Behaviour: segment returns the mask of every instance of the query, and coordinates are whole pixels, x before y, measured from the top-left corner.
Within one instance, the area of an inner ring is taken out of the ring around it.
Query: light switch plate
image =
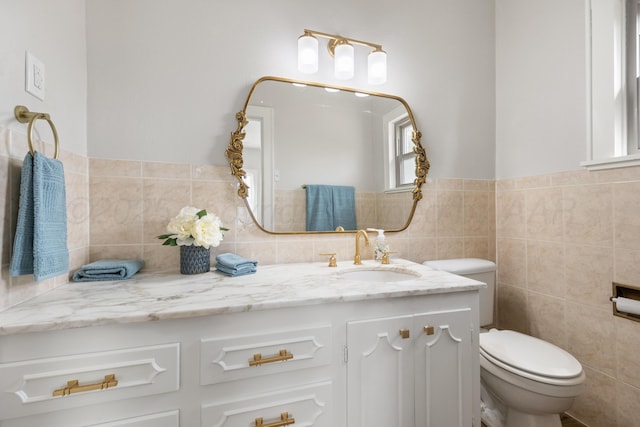
[[[25,90],[29,93],[41,100],[45,100],[45,69],[44,64],[28,51],[26,52],[25,71]]]

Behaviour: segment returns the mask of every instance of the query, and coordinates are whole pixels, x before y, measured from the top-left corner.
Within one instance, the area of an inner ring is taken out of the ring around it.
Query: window
[[[638,77],[640,76],[640,42],[638,38],[640,27],[640,0],[587,0],[587,76],[589,83],[587,128],[587,160],[581,164],[590,169],[599,169],[640,165],[640,110],[639,105],[640,101]]]
[[[395,168],[396,172],[395,181],[397,187],[412,185],[415,178],[415,154],[413,150],[414,143],[412,139],[413,131],[413,127],[407,116],[402,121],[396,122],[394,127],[395,145]]]
[[[414,144],[412,139],[413,135],[413,128],[412,123],[405,107],[401,106],[391,110],[383,115],[383,126],[385,150],[384,156],[385,164],[385,191],[407,191],[412,188],[416,173],[415,154],[413,150]]]
[[[638,80],[640,76],[640,11],[640,0],[628,0],[626,8],[626,42],[627,64],[626,68],[627,74],[627,99],[628,133],[627,154],[637,154],[640,150],[640,133],[638,132],[640,120],[639,114],[640,110],[639,106],[640,98],[638,92],[639,85]]]

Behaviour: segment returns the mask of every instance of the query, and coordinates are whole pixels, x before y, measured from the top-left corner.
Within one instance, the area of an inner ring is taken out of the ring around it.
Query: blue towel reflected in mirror
[[[345,230],[357,230],[355,208],[355,188],[351,186],[315,185],[306,185],[306,231],[332,231],[341,226]]]

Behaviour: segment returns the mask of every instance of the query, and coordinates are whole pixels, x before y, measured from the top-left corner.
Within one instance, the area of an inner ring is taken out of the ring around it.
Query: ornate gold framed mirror
[[[311,82],[267,76],[257,80],[249,92],[243,110],[236,114],[237,124],[225,153],[233,175],[238,179],[238,194],[244,201],[256,225],[269,234],[281,234],[350,232],[364,228],[382,229],[391,232],[404,230],[409,226],[422,193],[430,165],[412,111],[405,100],[397,96]]]

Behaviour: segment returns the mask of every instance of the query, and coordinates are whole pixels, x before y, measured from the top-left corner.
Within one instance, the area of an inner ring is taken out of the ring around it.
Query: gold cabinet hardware
[[[273,356],[265,358],[262,358],[262,354],[258,353],[259,354],[254,354],[253,359],[249,361],[249,366],[258,366],[263,364],[272,363],[276,362],[289,360],[293,358],[293,354],[289,352],[285,349],[280,350],[278,355]]]
[[[385,251],[382,256],[381,263],[382,264],[390,264],[390,261],[389,254],[394,254],[398,252],[394,251]]]
[[[320,253],[321,256],[329,256],[329,262],[328,267],[337,267],[337,263],[335,255],[337,254],[335,253]]]
[[[255,419],[255,427],[278,427],[290,425],[295,423],[295,418],[289,418],[288,412],[283,412],[280,417],[280,421],[278,421],[266,424],[263,423],[263,418],[261,417]]]
[[[115,378],[115,374],[104,375],[104,379],[102,382],[98,383],[83,385],[79,385],[79,380],[72,380],[67,382],[67,386],[61,389],[55,390],[52,395],[55,396],[62,396],[89,391],[105,389],[117,386],[118,382]]]
[[[399,333],[402,338],[402,339],[406,339],[410,338],[410,330],[408,329],[401,329],[400,328]]]
[[[434,335],[435,331],[433,326],[424,326],[424,331],[426,334],[427,335]]]

